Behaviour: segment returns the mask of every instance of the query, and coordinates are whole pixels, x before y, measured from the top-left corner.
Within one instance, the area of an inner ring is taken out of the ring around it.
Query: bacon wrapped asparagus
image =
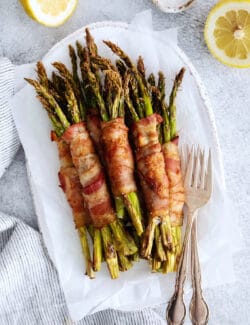
[[[111,189],[115,199],[119,214],[124,214],[124,210],[121,207],[125,206],[131,219],[133,225],[139,237],[143,232],[142,215],[139,200],[137,194],[137,188],[134,177],[134,162],[132,150],[129,143],[128,136],[128,129],[124,121],[124,95],[121,77],[116,67],[107,59],[98,56],[97,47],[87,28],[86,31],[86,38],[88,53],[85,52],[86,61],[82,60],[81,64],[82,74],[87,80],[86,84],[91,90],[96,105],[99,110],[102,123],[100,123],[99,138],[96,140],[97,146],[102,148],[101,151],[108,174],[111,185]],[[104,89],[100,86],[98,70],[104,70],[105,79],[104,84]],[[93,116],[89,123],[93,130]]]
[[[87,228],[92,222],[87,209],[84,203],[82,195],[82,188],[77,171],[73,164],[70,152],[70,149],[68,145],[62,138],[58,138],[55,132],[51,132],[51,137],[52,141],[56,141],[58,149],[60,162],[61,166],[58,175],[60,183],[60,186],[64,192],[72,210],[75,226],[79,233],[81,241],[83,252],[85,257],[86,269],[86,273],[90,278],[94,278],[94,271],[92,267],[93,261],[92,263],[87,236]],[[102,250],[100,248],[100,254],[102,254]]]
[[[51,134],[51,140],[56,141],[58,149],[60,164],[60,170],[58,174],[59,178],[60,184],[64,192],[72,210],[75,226],[78,231],[85,260],[86,266],[86,273],[90,278],[94,278],[93,265],[91,258],[90,250],[87,235],[87,227],[91,222],[88,212],[84,204],[81,192],[81,187],[77,171],[73,165],[68,145],[61,139],[61,134],[63,133],[64,127],[54,110],[53,101],[48,100],[41,91],[38,94],[38,98],[48,113],[54,129]],[[39,80],[44,90],[46,86],[55,91],[55,87],[48,79],[44,67],[39,61],[37,65]],[[29,82],[39,90],[40,85],[38,82],[31,80],[26,80]],[[66,119],[63,124],[67,124]]]
[[[162,122],[162,118],[157,114],[153,114],[140,120],[133,125],[132,130],[136,151],[136,155],[137,167],[147,209],[149,213],[149,223],[145,235],[145,239],[143,243],[143,256],[148,257],[151,253],[154,235],[158,224],[163,227],[168,217],[169,193],[169,188],[168,179],[165,170],[165,166],[164,159],[160,143],[159,144],[157,129],[157,125]],[[162,230],[162,241],[164,246],[168,248],[168,231],[166,228]],[[160,248],[161,259],[165,260],[165,255]]]
[[[116,250],[123,254],[126,249],[127,240],[124,236],[124,232],[120,224],[116,222],[116,218],[112,206],[111,201],[107,187],[104,173],[98,157],[95,152],[93,144],[86,127],[86,123],[81,121],[81,116],[76,97],[68,79],[65,78],[66,91],[65,98],[67,99],[68,119],[63,111],[46,87],[33,80],[28,80],[35,88],[39,96],[48,102],[51,110],[50,114],[60,130],[59,134],[62,135],[63,140],[69,145],[72,160],[77,170],[81,184],[83,197],[93,223],[96,229],[100,229],[106,259],[112,279],[118,277],[118,262]],[[115,238],[115,243],[113,237]]]
[[[151,255],[154,242],[157,258],[162,261],[167,260],[166,253],[171,247],[172,243],[170,222],[169,217],[169,187],[168,180],[165,169],[165,164],[161,146],[159,142],[157,130],[157,125],[162,122],[162,118],[158,115],[154,114],[151,99],[147,85],[144,79],[142,68],[139,61],[138,68],[134,65],[126,53],[125,53],[117,46],[111,42],[103,42],[115,53],[119,56],[127,66],[130,71],[125,78],[125,97],[126,103],[134,120],[134,124],[132,128],[134,143],[136,150],[136,155],[137,169],[140,177],[140,181],[149,217],[148,224],[144,236],[142,247],[142,255],[148,259]]]
[[[134,254],[137,250],[137,246],[133,240],[125,231],[122,225],[117,218],[113,218],[115,220],[111,221],[106,220],[110,227],[112,233],[115,240],[115,244],[118,252],[126,256]],[[64,79],[69,83],[73,83],[73,79],[71,74],[65,66],[62,63],[56,62],[53,64],[59,72]],[[85,130],[88,135],[88,138],[92,145],[91,150],[95,150],[92,140],[87,129],[86,123],[84,121],[84,126]],[[106,208],[103,204],[96,207],[98,211],[102,208]],[[104,170],[101,171],[99,177],[104,176]],[[108,216],[108,205],[106,205],[107,210],[105,212]],[[106,181],[101,185],[107,187]],[[88,81],[84,78],[84,85]],[[98,160],[100,164],[99,157],[95,154]],[[106,204],[111,203],[111,201],[106,201]],[[94,200],[93,204],[96,204],[96,200]],[[112,212],[114,215],[114,211],[112,207]],[[86,104],[88,106],[88,100]],[[123,262],[125,259],[123,257]],[[73,152],[70,153],[73,155]],[[95,176],[98,177],[98,175]],[[108,193],[108,191],[105,192]],[[76,163],[77,165],[77,160]],[[90,213],[91,215],[91,210]],[[120,267],[123,268],[125,267]]]
[[[168,266],[168,271],[172,271],[176,269],[181,247],[181,227],[183,223],[183,208],[185,201],[185,194],[182,174],[181,169],[180,157],[178,147],[178,139],[179,139],[176,126],[176,110],[175,101],[178,90],[182,81],[185,70],[183,67],[176,76],[170,96],[169,104],[168,106],[165,100],[165,82],[163,73],[159,72],[158,86],[156,87],[153,75],[150,76],[149,81],[152,87],[152,93],[154,105],[154,109],[162,115],[163,121],[158,133],[162,143],[162,149],[164,157],[166,171],[169,181],[169,203],[170,219],[172,230],[172,234],[174,245],[174,250],[167,255],[170,262]]]

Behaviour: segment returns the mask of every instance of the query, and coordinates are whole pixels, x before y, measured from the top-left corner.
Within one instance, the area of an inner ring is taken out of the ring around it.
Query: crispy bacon
[[[61,167],[58,175],[61,187],[65,193],[68,202],[72,210],[74,218],[75,225],[77,229],[91,223],[91,219],[90,219],[88,211],[84,205],[84,203],[81,191],[82,189],[76,168],[74,167]]]
[[[157,126],[163,119],[157,114],[154,114],[141,120],[133,125],[132,130],[136,146],[136,155],[137,167],[139,174],[146,205],[151,217],[164,216],[168,214],[169,206],[169,187],[168,180],[165,169],[165,164],[161,146],[158,139]]]
[[[82,187],[83,187],[82,194],[94,225],[97,228],[101,228],[114,221],[115,217],[103,172],[101,164],[97,155],[96,155],[94,146],[86,127],[86,123],[83,122],[70,126],[63,135],[63,139],[70,145],[70,150],[74,166],[76,166]]]
[[[101,126],[102,128],[102,133],[101,142],[103,146],[104,157],[107,167],[108,173],[111,183],[112,191],[115,196],[118,196],[136,191],[137,190],[134,178],[134,163],[132,151],[129,143],[128,136],[128,129],[125,124],[123,118],[117,118],[107,122],[102,122]]]
[[[87,195],[89,195],[97,191],[103,184],[105,180],[105,177],[103,172],[102,170],[98,176],[97,174],[97,177],[92,183],[88,185],[83,188],[83,193]]]
[[[87,127],[90,135],[99,153],[99,149],[101,149],[100,143],[101,133],[101,122],[98,114],[99,113],[94,110],[92,110],[90,114],[87,115]]]
[[[82,195],[82,188],[76,168],[73,165],[69,145],[65,141],[61,139],[56,136],[55,132],[51,132],[51,140],[56,141],[58,149],[60,162],[60,170],[58,174],[60,185],[66,196],[68,202],[72,210],[75,225],[77,229],[83,226],[92,223],[88,211],[84,204],[84,201]]]
[[[158,133],[156,127],[156,126],[162,122],[162,117],[158,114],[154,114],[142,119],[138,122],[133,124],[132,128],[133,136],[135,141],[135,145],[137,149],[142,147],[151,146],[155,144],[159,143],[158,137]]]
[[[73,167],[73,164],[71,155],[69,146],[65,141],[58,139],[57,141],[57,145],[59,154],[59,158],[61,167]]]
[[[171,225],[174,226],[181,226],[183,222],[183,208],[185,201],[185,194],[183,180],[181,171],[180,158],[178,148],[178,137],[171,142],[162,145],[162,148],[164,156],[166,169],[169,181],[169,186],[170,198],[169,205]]]

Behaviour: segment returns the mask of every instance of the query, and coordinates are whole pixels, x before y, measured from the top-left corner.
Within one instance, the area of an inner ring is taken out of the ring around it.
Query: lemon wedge
[[[52,27],[56,27],[62,25],[73,13],[76,7],[78,0],[20,0],[20,1],[28,15],[35,20],[40,23],[47,26]]]
[[[222,0],[211,10],[206,21],[204,34],[207,45],[210,51],[218,60],[227,65],[240,68],[245,68],[250,67],[250,0]]]

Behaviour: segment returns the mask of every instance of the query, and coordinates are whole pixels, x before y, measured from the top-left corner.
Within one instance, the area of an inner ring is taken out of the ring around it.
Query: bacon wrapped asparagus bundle
[[[137,250],[137,246],[136,246],[134,241],[133,240],[125,231],[123,226],[116,217],[114,221],[115,222],[109,222],[109,225],[111,229],[112,233],[114,237],[117,250],[119,252],[120,258],[122,254],[126,256],[134,254]],[[53,63],[53,64],[59,72],[64,79],[69,83],[73,83],[74,82],[73,78],[71,74],[66,67],[61,63],[57,62]],[[88,85],[86,85],[87,80],[85,76],[83,77],[85,77],[83,81],[84,85],[84,88],[88,88]],[[121,265],[121,269],[126,269],[130,266],[126,265]],[[70,52],[70,53],[72,61],[76,58],[72,56],[72,49],[71,47]],[[88,96],[84,95],[87,99],[85,104],[87,107],[88,103]],[[94,151],[95,149],[93,145],[92,139],[89,137],[89,138],[91,141],[93,148]],[[86,132],[89,134],[85,123]],[[125,257],[123,256],[122,260],[125,261]],[[104,171],[102,169],[102,175],[104,175]],[[93,101],[92,97],[90,101]],[[99,162],[99,157],[98,160]],[[129,265],[129,260],[128,263]]]
[[[127,242],[120,224],[116,222],[116,218],[112,206],[111,200],[108,191],[103,170],[98,157],[95,152],[93,144],[86,127],[86,123],[81,121],[81,117],[75,94],[68,80],[65,78],[66,91],[65,96],[67,100],[68,118],[46,87],[33,80],[27,79],[35,88],[39,96],[48,102],[50,109],[49,116],[53,116],[53,120],[60,132],[58,132],[69,146],[73,163],[77,170],[80,180],[82,188],[82,194],[86,205],[90,214],[95,229],[100,229],[103,243],[106,260],[112,278],[118,277],[119,271],[116,249],[123,254],[123,250],[126,250],[126,246]],[[113,239],[114,235],[115,243]]]
[[[107,59],[98,56],[97,47],[87,28],[86,31],[86,39],[88,51],[85,55],[86,59],[81,61],[81,68],[83,75],[86,79],[86,85],[91,91],[96,105],[99,110],[102,123],[100,123],[100,130],[93,132],[95,138],[98,131],[99,136],[96,140],[98,148],[100,146],[109,177],[112,192],[115,198],[117,209],[120,215],[124,214],[123,206],[125,206],[134,227],[138,235],[141,236],[143,232],[142,216],[141,212],[140,203],[137,194],[137,189],[134,177],[134,162],[133,155],[128,138],[128,129],[125,124],[124,119],[124,94],[122,84],[122,80],[116,67]],[[98,73],[100,70],[104,70],[105,79],[104,84],[103,90],[99,82],[100,77]],[[88,126],[93,129],[93,115]]]
[[[167,259],[166,254],[171,247],[172,243],[170,222],[169,217],[169,187],[168,180],[165,169],[165,164],[161,146],[159,142],[157,130],[157,125],[162,122],[161,116],[154,114],[151,99],[147,85],[144,79],[142,68],[139,61],[138,68],[134,65],[126,53],[125,53],[117,46],[111,42],[103,42],[115,53],[120,57],[130,70],[125,78],[125,97],[126,103],[135,122],[132,128],[134,143],[136,150],[136,156],[137,168],[149,218],[148,224],[144,236],[141,254],[148,259],[151,254],[154,242],[157,257],[161,262]]]
[[[164,158],[162,152],[161,146],[158,139],[157,125],[163,121],[160,116],[156,114],[152,114],[135,123],[132,128],[132,131],[136,148],[136,155],[137,167],[147,209],[149,213],[149,222],[146,231],[143,243],[142,254],[146,257],[150,256],[153,243],[153,239],[161,236],[162,242],[156,239],[155,243],[159,259],[164,260],[166,259],[163,247],[169,248],[169,235],[168,212],[169,196],[168,179],[165,170]],[[160,223],[161,235],[159,233],[156,229]]]
[[[42,92],[38,92],[38,98],[50,117],[54,130],[51,134],[51,140],[56,141],[58,149],[60,164],[60,170],[58,174],[59,178],[60,184],[64,192],[72,210],[75,226],[78,231],[85,260],[86,266],[86,273],[90,278],[94,278],[93,265],[91,258],[90,250],[87,235],[87,228],[91,221],[87,210],[84,204],[81,192],[81,187],[78,174],[73,164],[68,145],[62,140],[61,135],[65,128],[58,118],[57,114],[55,113],[53,103],[44,96],[43,96]],[[39,61],[37,65],[39,80],[45,89],[46,86],[55,91],[55,87],[47,78],[46,73],[42,64]],[[26,80],[38,89],[41,86],[38,82],[31,80]]]
[[[175,101],[177,93],[182,81],[185,70],[183,67],[176,76],[169,100],[169,104],[168,106],[165,100],[165,82],[163,73],[159,71],[159,78],[157,88],[152,74],[149,78],[149,81],[152,87],[152,93],[154,105],[154,109],[162,116],[163,122],[159,130],[159,136],[161,140],[163,155],[164,155],[166,172],[169,180],[169,203],[170,219],[172,230],[173,244],[174,250],[167,255],[170,262],[168,266],[168,271],[173,271],[177,268],[179,256],[181,248],[181,227],[183,223],[183,208],[185,201],[185,194],[182,174],[181,171],[180,157],[178,147],[178,139],[179,139],[176,126],[176,108]]]
[[[58,137],[55,132],[51,132],[51,137],[52,141],[56,141],[58,149],[59,154],[59,158],[61,166],[58,174],[60,185],[66,196],[68,202],[72,210],[75,226],[79,233],[81,241],[83,252],[85,257],[86,269],[86,273],[90,278],[94,278],[94,271],[92,267],[92,263],[90,251],[87,236],[87,227],[92,223],[87,208],[85,207],[82,195],[82,188],[77,171],[73,164],[70,152],[70,149],[68,145],[63,139]],[[100,254],[102,254],[102,250],[100,250]]]

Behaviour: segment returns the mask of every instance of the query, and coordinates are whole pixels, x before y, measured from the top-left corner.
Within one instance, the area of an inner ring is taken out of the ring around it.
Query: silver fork
[[[188,249],[191,232],[192,230],[192,240],[191,247],[192,251],[191,256],[191,268],[193,291],[190,307],[190,317],[193,324],[198,325],[202,325],[207,324],[209,315],[208,307],[202,295],[201,282],[201,275],[200,268],[197,245],[196,226],[196,219],[199,209],[207,203],[211,196],[212,186],[212,177],[211,154],[210,151],[207,163],[205,157],[205,156],[199,147],[196,151],[193,146],[188,162],[184,184],[186,193],[186,202],[188,209],[188,214],[187,223],[182,250],[176,277],[175,291],[168,305],[167,312],[167,321],[169,325],[183,325],[186,314],[186,309],[183,298],[184,294],[184,287],[187,270],[187,265]]]

